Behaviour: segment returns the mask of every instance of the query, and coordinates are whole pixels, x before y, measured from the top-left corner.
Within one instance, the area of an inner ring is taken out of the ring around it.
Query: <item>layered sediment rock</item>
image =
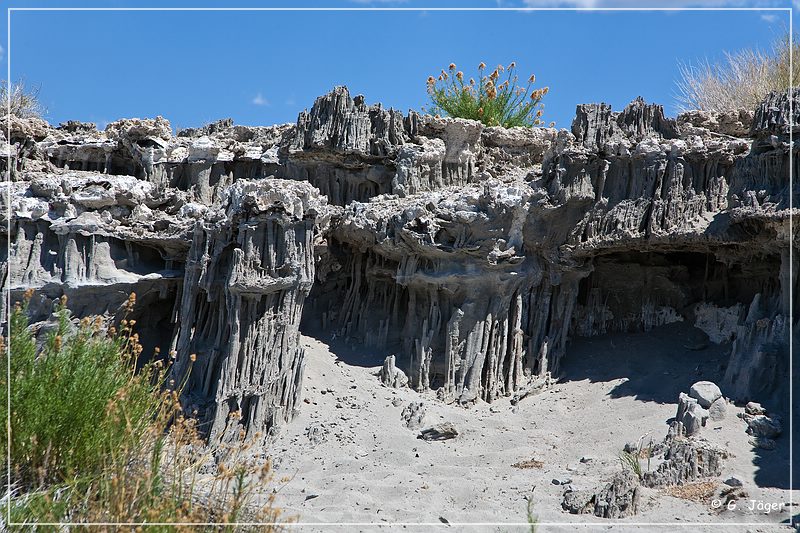
[[[661,108],[638,99],[619,113],[604,105],[580,105],[571,130],[485,128],[478,122],[388,111],[338,88],[320,99],[292,125],[247,128],[224,121],[174,134],[165,118],[119,120],[102,131],[75,121],[54,128],[43,121],[13,119],[10,139],[1,131],[2,166],[11,179],[1,187],[13,197],[3,214],[10,223],[12,247],[2,249],[4,285],[17,300],[28,287],[36,290],[34,313],[46,319],[50,300],[67,293],[75,315],[115,313],[129,291],[139,294],[144,345],[177,350],[176,376],[187,371],[191,354],[197,354],[185,400],[216,434],[224,429],[228,413],[239,411],[247,428],[260,432],[291,416],[299,396],[303,357],[297,339],[306,296],[305,322],[358,342],[394,351],[396,365],[418,390],[435,389],[445,401],[488,400],[530,389],[533,381],[558,373],[571,336],[647,329],[675,321],[689,321],[708,333],[708,342],[731,342],[731,357],[723,387],[734,398],[780,393],[788,370],[789,287],[796,284],[797,265],[790,265],[789,204],[799,190],[789,190],[788,98],[773,94],[757,110],[723,114],[693,112],[669,120]]]
[[[212,438],[224,431],[230,415],[236,412],[244,426],[254,433],[274,426],[281,420],[290,418],[300,397],[304,362],[298,329],[304,301],[314,280],[314,243],[326,215],[326,200],[308,183],[266,179],[253,181],[242,180],[227,189],[222,220],[197,222],[187,261],[176,331],[175,349],[180,356],[173,368],[176,382],[182,382],[188,371],[187,403],[209,426],[209,433]]]

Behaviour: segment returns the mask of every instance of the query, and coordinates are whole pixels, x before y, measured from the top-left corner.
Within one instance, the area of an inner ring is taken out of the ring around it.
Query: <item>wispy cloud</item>
[[[773,14],[761,14],[761,19],[769,23],[773,23],[777,21],[777,16]]]
[[[708,7],[716,8],[733,7],[787,7],[784,2],[776,0],[662,0],[648,3],[646,7],[659,8]],[[522,4],[528,7],[572,7],[585,8],[608,7],[643,7],[641,0],[522,0]],[[799,0],[792,0],[795,5],[800,4]]]
[[[1,62],[4,58],[4,55],[5,51],[2,45],[0,45],[0,60]]]
[[[271,104],[268,100],[264,98],[261,92],[259,92],[251,101],[252,104],[259,106],[267,106]]]
[[[359,4],[382,4],[393,3],[402,4],[407,2],[407,0],[348,0],[351,2]]]

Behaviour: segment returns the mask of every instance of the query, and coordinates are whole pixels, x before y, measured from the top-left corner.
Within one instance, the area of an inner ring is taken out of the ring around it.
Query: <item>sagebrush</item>
[[[543,124],[544,104],[540,101],[549,91],[548,87],[533,90],[535,76],[531,74],[525,86],[520,85],[516,71],[516,65],[513,61],[506,67],[499,65],[486,76],[486,65],[482,62],[478,67],[477,82],[474,77],[466,80],[462,71],[458,71],[456,65],[452,63],[448,67],[449,73],[443,69],[438,77],[430,76],[427,81],[427,88],[432,104],[427,111],[433,114],[476,120],[488,126],[501,126],[508,127],[521,126],[530,127]]]
[[[264,492],[271,482],[270,462],[253,448],[260,435],[246,442],[242,432],[235,444],[210,446],[199,436],[194,418],[184,416],[179,399],[182,384],[168,380],[168,359],[157,357],[139,369],[135,363],[142,350],[133,320],[122,319],[119,331],[98,317],[74,323],[62,299],[49,333],[34,332],[28,320],[26,304],[17,305],[10,317],[11,358],[5,342],[0,347],[0,363],[11,366],[11,413],[6,412],[6,402],[2,402],[2,416],[11,416],[11,440],[3,439],[3,450],[11,455],[11,522],[16,524],[99,523],[151,524],[140,529],[148,531],[173,531],[180,528],[169,523],[211,523],[207,530],[233,529],[231,523],[243,520],[267,523],[260,530],[270,531],[280,515],[273,505],[274,495]],[[126,303],[127,312],[135,306],[135,294]],[[9,386],[3,371],[2,388]]]
[[[791,40],[788,34],[775,40],[769,50],[749,49],[726,53],[723,60],[713,63],[707,60],[692,64],[680,64],[680,78],[677,83],[678,93],[676,98],[679,108],[684,111],[697,109],[707,111],[722,112],[741,109],[753,110],[771,91],[787,91],[790,85],[795,86],[800,77],[800,46],[796,37]],[[790,69],[790,53],[795,59]]]

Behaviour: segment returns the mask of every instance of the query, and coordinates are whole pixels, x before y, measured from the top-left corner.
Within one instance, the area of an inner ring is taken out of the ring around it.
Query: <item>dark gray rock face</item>
[[[751,129],[751,135],[761,137],[773,135],[783,136],[789,134],[789,124],[794,125],[794,132],[797,132],[800,121],[800,111],[797,107],[796,103],[800,93],[800,89],[794,88],[791,98],[794,103],[790,114],[790,98],[789,91],[772,93],[756,108]]]
[[[640,494],[640,483],[636,476],[631,471],[624,471],[614,476],[612,480],[596,490],[577,490],[567,489],[563,495],[562,508],[572,514],[591,514],[603,518],[617,519],[635,515],[639,506]]]
[[[731,356],[721,388],[733,399],[782,394],[788,368],[789,285],[789,199],[800,199],[800,185],[789,191],[788,99],[772,94],[758,110],[727,115],[684,114],[676,121],[665,117],[662,108],[637,99],[618,114],[604,104],[579,106],[572,130],[485,128],[475,121],[431,117],[370,106],[341,87],[320,98],[292,124],[245,128],[226,120],[175,135],[164,118],[119,120],[101,131],[74,122],[55,129],[42,120],[12,120],[11,139],[0,130],[0,168],[11,176],[0,188],[13,199],[1,212],[11,229],[11,248],[0,248],[0,276],[15,300],[28,288],[36,290],[31,312],[46,321],[53,299],[67,293],[75,316],[117,312],[127,292],[137,292],[144,346],[177,350],[176,376],[187,370],[191,354],[197,354],[186,397],[215,435],[224,429],[229,412],[241,412],[247,431],[262,431],[291,416],[299,397],[303,355],[297,341],[301,318],[364,345],[392,349],[396,366],[417,390],[434,389],[441,400],[463,402],[526,394],[558,373],[571,336],[646,330],[675,321],[690,321],[707,334],[706,342],[731,342]]]
[[[727,453],[723,450],[711,445],[702,439],[688,438],[681,435],[676,435],[671,432],[661,446],[662,450],[657,458],[658,466],[652,470],[643,472],[642,477],[642,485],[653,488],[660,488],[676,485],[680,485],[706,478],[712,478],[721,475],[722,471],[723,460],[728,457]]]
[[[604,151],[607,145],[628,139],[639,141],[647,137],[657,136],[666,139],[673,139],[679,137],[679,131],[675,120],[665,118],[662,106],[655,104],[648,104],[640,97],[629,104],[621,113],[614,113],[608,104],[589,104],[577,105],[576,116],[572,124],[571,130],[577,141],[589,150],[598,151]]]
[[[212,438],[225,431],[230,414],[236,413],[251,433],[267,430],[290,418],[299,401],[302,388],[303,350],[299,342],[299,325],[304,301],[314,280],[314,243],[327,204],[308,183],[279,180],[241,180],[228,189],[224,218],[217,222],[197,223],[187,261],[174,345],[180,356],[173,368],[175,381],[181,383],[188,372],[186,401],[207,425]],[[191,354],[197,358],[189,372]]]

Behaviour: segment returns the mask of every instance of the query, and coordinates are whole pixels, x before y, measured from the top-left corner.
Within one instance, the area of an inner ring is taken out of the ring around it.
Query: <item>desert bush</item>
[[[183,415],[179,398],[183,384],[168,381],[168,369],[160,358],[137,369],[135,363],[142,350],[132,320],[122,319],[119,332],[99,319],[84,319],[75,327],[63,300],[56,312],[58,323],[39,346],[28,322],[25,304],[17,306],[11,314],[9,328],[12,357],[4,343],[0,348],[0,362],[11,367],[11,440],[3,439],[3,452],[11,452],[11,523],[20,524],[96,523],[165,524],[145,528],[149,531],[174,531],[170,523],[213,523],[215,532],[229,523],[243,520],[276,523],[279,517],[271,494],[264,494],[260,508],[255,507],[258,491],[267,488],[272,474],[268,460],[253,452],[260,435],[246,442],[242,433],[234,444],[208,446],[198,433],[195,420]],[[128,312],[136,305],[133,293],[126,304]],[[9,416],[5,402],[1,402],[3,416]],[[9,386],[3,371],[2,388]],[[273,530],[268,524],[261,530]]]
[[[141,349],[138,345],[138,336],[132,332],[133,325],[124,320],[120,333],[102,331],[102,320],[85,319],[74,332],[64,298],[55,313],[58,322],[40,347],[29,328],[25,306],[19,305],[11,314],[9,327],[14,356],[10,358],[11,398],[11,432],[10,451],[16,469],[12,477],[25,488],[55,483],[74,478],[77,474],[92,475],[102,471],[107,451],[116,449],[133,436],[143,435],[158,405],[157,385],[150,380],[157,380],[161,371],[151,365],[134,374],[134,361]],[[3,371],[0,386],[5,390],[7,377]],[[0,415],[7,416],[5,402],[1,402]],[[126,305],[131,306],[136,302],[133,296]],[[3,364],[8,355],[4,349]]]
[[[477,120],[488,126],[502,126],[506,127],[521,126],[530,127],[544,123],[541,118],[544,112],[544,105],[540,101],[549,91],[548,87],[533,90],[535,76],[531,74],[525,87],[518,84],[516,66],[513,61],[507,68],[499,65],[489,74],[485,75],[486,65],[482,62],[478,67],[477,82],[474,77],[466,81],[462,71],[457,71],[455,64],[449,64],[449,73],[443,69],[438,77],[430,76],[427,81],[427,88],[432,104],[427,112],[458,118]]]
[[[39,88],[34,88],[30,89],[26,88],[24,80],[20,80],[15,84],[5,80],[0,80],[0,117],[9,114],[22,118],[41,117],[45,111],[39,100]]]
[[[790,86],[790,81],[794,79],[794,86],[800,78],[800,61],[795,60],[790,70],[790,50],[797,58],[800,45],[796,39],[790,39],[788,34],[772,42],[771,50],[749,49],[726,53],[722,61],[712,63],[707,60],[694,64],[680,64],[680,78],[677,83],[678,93],[676,99],[680,110],[700,110],[722,112],[744,108],[753,111],[770,91],[786,91]]]

